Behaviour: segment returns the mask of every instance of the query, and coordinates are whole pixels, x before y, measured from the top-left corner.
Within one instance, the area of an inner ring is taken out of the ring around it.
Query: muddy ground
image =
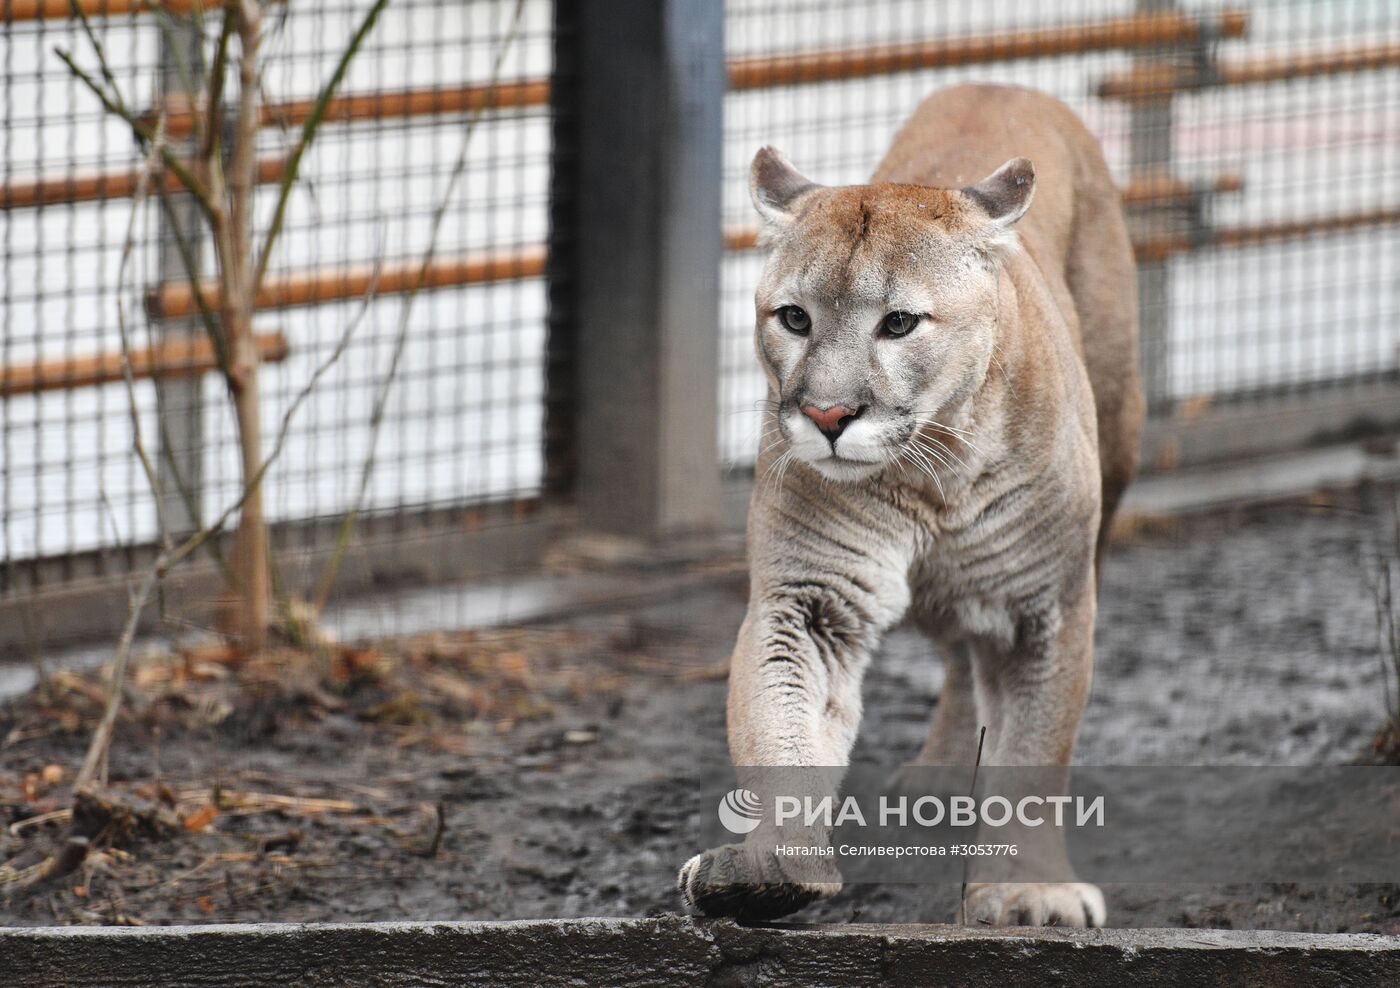
[[[697,773],[725,761],[723,661],[743,612],[744,577],[738,565],[720,568],[693,594],[527,627],[277,655],[249,665],[208,644],[142,661],[111,758],[109,804],[68,818],[69,786],[103,695],[100,675],[70,672],[52,678],[47,698],[29,695],[0,708],[0,858],[0,924],[339,921],[652,915],[676,909],[674,868],[698,848]],[[1369,760],[1385,710],[1385,672],[1378,653],[1374,588],[1377,552],[1390,551],[1394,489],[1371,490],[1148,526],[1117,543],[1105,568],[1098,634],[1098,667],[1077,758],[1096,764],[1307,764]],[[1394,886],[1140,886],[1108,888],[1111,924],[1400,933],[1400,894]],[[865,721],[855,760],[896,767],[918,749],[940,686],[939,664],[918,634],[903,629],[892,634],[867,679]],[[954,918],[956,888],[858,886],[793,918],[806,921],[947,922]],[[38,882],[33,870],[85,827],[90,849],[72,871]]]

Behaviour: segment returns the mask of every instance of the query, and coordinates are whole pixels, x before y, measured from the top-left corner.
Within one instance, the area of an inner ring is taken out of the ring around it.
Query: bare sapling
[[[161,209],[171,210],[159,172],[170,172],[196,203],[217,262],[217,284],[204,283],[190,243],[176,232],[190,289],[219,364],[235,414],[240,448],[240,494],[211,522],[176,543],[170,536],[162,514],[159,481],[142,439],[131,371],[131,347],[118,285],[118,307],[135,451],[156,497],[161,546],[151,567],[133,584],[125,620],[113,660],[109,698],[73,787],[76,792],[103,778],[137,628],[144,611],[166,574],[205,547],[213,548],[237,518],[232,588],[238,604],[234,627],[246,650],[263,648],[272,618],[272,566],[262,492],[264,476],[282,452],[295,414],[323,376],[343,354],[361,318],[355,318],[285,411],[271,451],[263,454],[259,377],[260,358],[251,320],[302,159],[314,139],[330,101],[388,0],[377,0],[349,40],[299,134],[282,177],[273,219],[258,248],[252,223],[257,167],[257,135],[262,122],[261,79],[264,9],[260,0],[226,0],[208,70],[202,79],[192,78],[189,65],[181,66],[193,132],[193,151],[178,152],[167,141],[168,107],[151,117],[132,110],[120,91],[100,40],[76,0],[70,0],[72,12],[81,24],[99,71],[84,70],[73,53],[58,49],[57,55],[110,113],[126,122],[147,165],[138,190],[123,256],[123,273],[132,247],[135,215],[143,208],[148,187],[158,189]],[[236,66],[237,91],[231,110],[223,96],[230,65]],[[205,37],[204,9],[196,2],[193,16],[201,38]],[[162,30],[171,30],[169,12],[157,10]]]
[[[197,205],[217,264],[217,282],[211,286],[203,282],[188,241],[180,243],[189,284],[224,378],[237,428],[242,489],[234,549],[231,585],[235,602],[232,627],[247,651],[263,649],[272,619],[272,566],[262,486],[266,463],[263,453],[259,372],[261,361],[251,319],[302,160],[324,118],[326,107],[388,0],[377,0],[350,39],[297,138],[284,174],[272,223],[258,246],[255,242],[253,212],[257,175],[258,134],[263,122],[262,73],[265,18],[263,0],[228,0],[222,6],[206,71],[197,79],[190,64],[180,66],[194,138],[191,151],[176,150],[165,138],[168,107],[153,115],[142,115],[129,108],[108,65],[102,45],[76,0],[71,0],[73,15],[80,20],[99,70],[95,75],[82,68],[71,52],[57,52],[73,74],[97,96],[106,110],[128,124],[142,153],[175,176]],[[205,10],[196,2],[192,16],[200,38],[206,38]],[[173,31],[173,14],[157,10],[161,30]],[[226,97],[229,75],[237,78],[236,92]],[[162,208],[169,209],[160,181]]]

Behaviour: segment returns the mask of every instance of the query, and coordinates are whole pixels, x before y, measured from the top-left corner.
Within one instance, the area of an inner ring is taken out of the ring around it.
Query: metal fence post
[[[563,0],[556,4],[555,167],[551,278],[551,388],[566,376],[573,401],[553,404],[547,429],[549,457],[572,464],[571,489],[585,530],[654,540],[709,528],[718,522],[720,499],[717,396],[721,235],[722,105],[725,90],[722,0]]]
[[[1144,387],[1149,410],[1159,410],[1167,400],[1170,385],[1169,350],[1170,314],[1170,262],[1166,260],[1140,261],[1138,268],[1139,340]],[[1167,174],[1173,166],[1173,120],[1172,97],[1168,96],[1134,100],[1130,107],[1129,155],[1131,175]],[[1168,235],[1176,227],[1171,210],[1156,209],[1134,218],[1148,236]],[[1137,9],[1144,12],[1160,12],[1175,8],[1177,0],[1137,0]],[[1178,60],[1172,54],[1154,53],[1136,58],[1138,64],[1149,65]]]
[[[203,487],[203,434],[202,375],[164,379],[156,377],[158,476],[164,520],[172,535],[197,531]],[[196,271],[201,270],[203,228],[197,204],[189,192],[166,193],[166,208],[160,209],[157,272],[161,284],[190,284],[191,275],[181,254],[181,238],[187,246]],[[170,13],[160,28],[159,60],[162,98],[181,102],[196,97],[186,86],[201,87],[204,75],[202,39],[194,19]],[[206,331],[200,318],[160,319],[155,329],[161,341],[203,335]],[[176,145],[177,154],[192,151],[190,139]]]

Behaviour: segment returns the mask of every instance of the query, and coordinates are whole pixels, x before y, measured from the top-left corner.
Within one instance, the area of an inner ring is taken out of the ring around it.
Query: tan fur
[[[1012,153],[1031,159],[1037,172],[1035,204],[1017,228],[1079,346],[1091,382],[1096,409],[1103,488],[1103,518],[1098,545],[1102,552],[1113,513],[1136,470],[1145,409],[1138,366],[1136,268],[1117,190],[1096,141],[1066,105],[1041,93],[1014,87],[971,85],[947,89],[928,98],[909,119],[872,180],[957,188],[988,173]]]
[[[860,679],[883,632],[907,616],[940,645],[949,672],[920,763],[968,764],[980,726],[987,729],[986,765],[1068,765],[1091,677],[1097,562],[1114,509],[1135,468],[1143,405],[1137,374],[1134,263],[1114,185],[1093,137],[1065,106],[1042,94],[1008,87],[963,86],[936,93],[917,108],[868,185],[830,189],[811,183],[768,149],[754,160],[753,191],[771,253],[756,296],[758,356],[770,382],[770,405],[750,513],[751,598],[732,660],[729,705],[730,747],[735,766],[844,766],[860,723]],[[680,888],[690,905],[706,913],[768,919],[840,889],[834,868],[786,866],[764,850],[774,836],[761,828],[745,842],[696,855],[681,871]],[[974,885],[966,906],[971,921],[1095,925],[1104,921],[1102,897],[1091,885]],[[1067,875],[1063,846],[1039,833],[1026,833],[1024,852]],[[800,410],[805,406],[859,410],[833,439]],[[881,329],[890,311],[920,315],[916,330],[901,336]],[[783,310],[794,306],[811,324],[804,336],[785,324]]]

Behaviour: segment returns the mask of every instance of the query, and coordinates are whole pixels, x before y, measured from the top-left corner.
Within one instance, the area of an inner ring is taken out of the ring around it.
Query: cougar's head
[[[777,401],[777,422],[794,455],[833,480],[857,480],[896,462],[917,432],[968,399],[981,386],[994,355],[998,310],[998,253],[1016,241],[1011,226],[1030,208],[1035,172],[1026,158],[1013,159],[976,185],[956,191],[890,184],[828,188],[807,180],[775,149],[763,148],[751,168],[751,195],[764,224],[759,241],[772,249],[756,293],[756,350]]]

